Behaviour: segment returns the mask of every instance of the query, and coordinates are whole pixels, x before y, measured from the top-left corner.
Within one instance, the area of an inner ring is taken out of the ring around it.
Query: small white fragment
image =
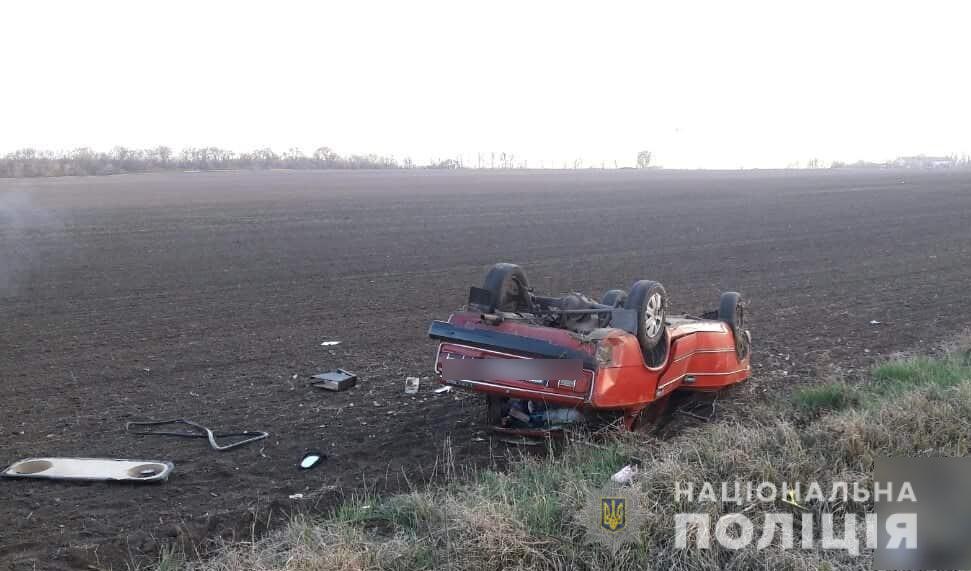
[[[454,387],[450,386],[444,386],[439,388],[438,388],[433,391],[434,394],[439,394],[450,393]]]
[[[300,493],[295,494],[289,495],[289,499],[294,500],[299,500],[304,498],[304,494]]]
[[[868,323],[871,325],[880,325],[881,323],[880,321],[876,320],[872,320]]]
[[[405,380],[405,393],[411,395],[417,394],[419,390],[420,384],[420,377],[407,377]]]
[[[620,484],[628,484],[632,482],[638,471],[637,466],[626,465],[620,470],[610,477],[612,482]]]
[[[338,345],[342,342],[340,341],[325,341],[321,343],[321,346],[334,346]]]

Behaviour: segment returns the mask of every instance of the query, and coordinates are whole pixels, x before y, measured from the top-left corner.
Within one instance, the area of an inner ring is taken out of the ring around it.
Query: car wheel
[[[740,360],[745,358],[748,354],[749,350],[749,337],[745,327],[745,313],[744,302],[741,294],[734,292],[723,292],[720,298],[718,314],[718,319],[730,327],[734,336],[736,351]]]
[[[491,292],[491,297],[494,308],[499,311],[508,312],[530,311],[532,307],[527,279],[524,271],[517,265],[506,263],[496,263],[486,274],[483,287]]]
[[[624,290],[618,289],[613,289],[606,292],[602,297],[601,304],[614,308],[623,307],[624,304],[628,296]]]
[[[666,292],[660,283],[648,280],[642,280],[634,283],[623,306],[627,309],[634,309],[637,313],[637,336],[648,366],[656,366],[663,362],[667,349],[667,338],[666,315],[668,303],[668,298]]]

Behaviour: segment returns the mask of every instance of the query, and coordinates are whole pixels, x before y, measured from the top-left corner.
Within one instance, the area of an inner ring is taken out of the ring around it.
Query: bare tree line
[[[108,152],[98,152],[88,148],[80,148],[65,152],[43,151],[27,148],[8,153],[0,159],[0,177],[35,177],[132,173],[170,170],[275,169],[372,169],[411,168],[414,164],[407,158],[400,163],[393,157],[372,154],[342,156],[327,147],[319,147],[309,157],[296,147],[279,154],[267,147],[244,153],[213,147],[188,147],[176,153],[170,147],[162,146],[146,149],[135,149],[119,146]]]
[[[393,157],[373,154],[342,156],[328,147],[319,147],[309,156],[296,146],[280,154],[267,147],[241,153],[216,147],[189,147],[177,152],[167,146],[139,149],[117,146],[108,152],[100,152],[84,147],[68,151],[47,151],[25,148],[0,156],[0,178],[13,178],[116,174],[176,170],[295,169],[402,169],[419,168],[409,157],[399,161]],[[420,168],[448,170],[469,168],[484,169],[528,169],[531,165],[527,160],[508,152],[480,152],[469,162],[460,154],[453,158],[433,158]],[[597,164],[578,158],[571,161],[538,161],[531,166],[542,169],[620,168],[617,161],[601,161]],[[637,157],[637,167],[646,169],[652,162],[653,154],[643,150]]]
[[[11,178],[117,174],[175,170],[296,169],[402,169],[419,168],[409,157],[399,161],[393,157],[373,154],[342,156],[328,147],[319,147],[309,156],[296,146],[280,154],[267,147],[241,153],[215,147],[189,147],[177,152],[165,145],[140,150],[118,146],[107,152],[100,152],[84,147],[65,152],[44,151],[26,148],[0,156],[0,178]],[[529,169],[528,160],[506,152],[477,153],[469,162],[463,157],[430,159],[422,168],[447,170],[472,168],[479,169]],[[971,167],[971,157],[954,155],[938,157],[918,155],[911,157],[902,157],[893,161],[844,163],[834,160],[829,168],[885,168],[889,167],[922,168]],[[579,158],[570,161],[537,161],[532,168],[547,169],[620,168],[617,161],[601,161],[598,165]],[[654,152],[643,150],[637,154],[635,166],[641,169],[654,168]],[[803,164],[791,163],[786,168],[826,168],[820,159],[814,158]]]

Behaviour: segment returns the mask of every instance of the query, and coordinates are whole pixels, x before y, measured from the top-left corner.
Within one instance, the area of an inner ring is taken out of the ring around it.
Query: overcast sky
[[[26,146],[47,149],[132,147],[214,145],[241,151],[268,145],[279,152],[296,145],[308,153],[324,144],[341,153],[377,152],[426,162],[429,158],[462,156],[473,164],[477,152],[511,152],[539,167],[583,157],[585,164],[632,163],[639,149],[651,149],[664,167],[779,167],[817,157],[826,160],[885,159],[904,154],[971,154],[971,2],[814,1],[768,2],[467,2],[457,1],[232,2],[36,1],[3,3],[0,39],[0,153]]]

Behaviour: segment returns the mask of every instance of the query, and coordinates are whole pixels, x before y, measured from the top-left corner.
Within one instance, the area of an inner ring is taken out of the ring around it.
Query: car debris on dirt
[[[332,391],[343,391],[351,388],[356,385],[358,379],[356,375],[348,371],[341,369],[318,374],[312,376],[312,386],[314,387]]]
[[[299,468],[302,470],[308,470],[316,467],[327,457],[322,453],[315,450],[304,455],[299,464]]]
[[[211,448],[217,451],[227,451],[254,442],[265,439],[269,436],[269,432],[259,431],[224,432],[217,433],[202,425],[186,419],[173,419],[169,420],[133,421],[127,423],[125,429],[132,434],[156,436],[169,436],[189,438],[206,438]],[[173,425],[186,426],[189,430],[162,430],[158,428]],[[244,438],[227,444],[219,444],[216,438]]]
[[[405,394],[412,395],[419,393],[420,383],[420,377],[407,377],[405,380]]]
[[[148,483],[165,481],[174,469],[174,463],[158,461],[86,458],[51,457],[25,459],[14,463],[3,471],[0,476],[7,478],[30,478],[60,480],[91,481],[118,481]]]

